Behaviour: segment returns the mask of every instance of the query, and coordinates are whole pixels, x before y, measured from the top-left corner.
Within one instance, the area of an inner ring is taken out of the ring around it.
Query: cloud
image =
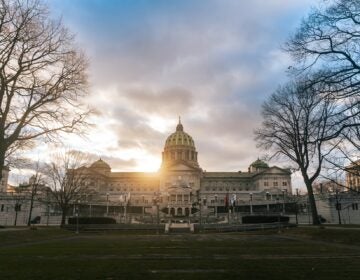
[[[136,170],[145,159],[161,158],[161,152],[167,136],[175,130],[177,116],[181,115],[185,129],[194,139],[197,146],[201,167],[210,170],[243,170],[263,152],[256,149],[253,132],[261,122],[261,104],[272,91],[287,78],[285,72],[290,62],[288,56],[279,49],[315,1],[261,0],[248,1],[224,0],[195,1],[189,0],[159,1],[148,1],[54,0],[49,3],[52,11],[63,13],[64,22],[76,33],[79,42],[91,59],[90,80],[92,87],[88,102],[100,112],[95,118],[96,127],[91,131],[90,142],[78,142],[82,150],[91,150],[105,158],[118,167],[127,170]]]
[[[170,88],[155,92],[150,89],[146,88],[134,88],[128,90],[123,96],[136,110],[140,110],[144,113],[153,114],[160,114],[165,117],[174,117],[174,112],[181,112],[185,114],[191,109],[192,103],[192,93],[186,89],[180,88]]]

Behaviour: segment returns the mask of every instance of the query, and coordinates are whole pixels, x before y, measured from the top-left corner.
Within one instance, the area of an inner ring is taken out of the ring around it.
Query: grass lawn
[[[0,279],[169,279],[173,280],[182,279],[321,279],[357,279],[360,274],[360,231],[327,229],[300,228],[287,230],[279,234],[273,231],[245,233],[158,235],[152,233],[130,232],[82,233],[78,235],[57,229],[47,229],[0,232]],[[342,236],[349,235],[349,240]]]

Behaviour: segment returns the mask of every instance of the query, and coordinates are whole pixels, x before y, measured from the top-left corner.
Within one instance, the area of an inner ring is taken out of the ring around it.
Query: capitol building
[[[194,211],[194,207],[203,207],[210,214],[224,213],[230,206],[235,210],[243,206],[256,205],[258,201],[264,204],[264,200],[274,200],[286,194],[291,194],[291,171],[275,166],[270,167],[263,161],[258,159],[251,163],[246,171],[224,172],[208,172],[202,169],[198,160],[198,154],[194,140],[189,134],[185,132],[180,119],[176,131],[167,137],[162,154],[162,163],[159,172],[112,172],[110,166],[100,158],[88,167],[81,167],[82,174],[87,174],[89,193],[95,193],[100,196],[102,201],[106,201],[108,208],[125,205],[128,206],[128,211],[146,213],[155,207],[165,215],[178,216],[190,216]]]

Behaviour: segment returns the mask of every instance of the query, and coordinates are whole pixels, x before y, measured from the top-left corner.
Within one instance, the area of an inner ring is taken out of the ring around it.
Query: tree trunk
[[[31,226],[31,219],[33,207],[34,197],[33,193],[32,192],[30,203],[29,215],[27,225],[30,226]]]
[[[2,172],[5,166],[5,152],[2,152],[2,149],[0,149],[0,182],[2,179]],[[0,146],[2,145],[1,143]]]
[[[313,192],[312,184],[309,180],[305,180],[305,183],[307,188],[309,200],[310,207],[312,215],[313,225],[320,225],[320,223],[317,210],[315,199]]]
[[[15,215],[14,226],[18,225],[17,224],[18,211],[15,211]]]
[[[64,226],[66,222],[66,210],[63,210],[62,213],[61,222],[60,227],[64,227]]]

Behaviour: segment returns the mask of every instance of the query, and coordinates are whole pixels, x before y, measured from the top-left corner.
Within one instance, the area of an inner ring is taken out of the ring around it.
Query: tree
[[[20,212],[24,203],[27,199],[26,194],[26,188],[21,187],[23,186],[19,186],[14,188],[14,192],[12,194],[12,199],[11,199],[14,203],[14,209],[15,213],[14,222],[14,226],[18,225],[17,224],[18,214],[18,212]]]
[[[327,85],[326,87],[318,88],[319,94],[328,95],[338,100],[338,106],[342,106],[344,121],[342,126],[338,126],[338,130],[334,130],[334,135],[329,135],[329,139],[335,136],[340,136],[348,146],[352,146],[358,154],[360,150],[360,32],[360,1],[356,0],[336,0],[332,1],[327,1],[328,5],[325,4],[319,8],[313,9],[309,15],[304,19],[298,29],[284,47],[292,56],[297,64],[291,68],[296,75],[305,75],[308,79],[311,72],[311,77],[308,84],[311,86],[318,83]]]
[[[75,151],[69,151],[62,154],[55,155],[52,162],[48,166],[45,173],[47,184],[55,201],[61,210],[62,214],[61,222],[61,226],[65,225],[66,218],[70,205],[76,203],[77,199],[86,194],[88,190],[87,183],[90,175],[85,167],[87,163],[87,158],[82,153]]]
[[[79,131],[86,122],[85,118],[89,112],[81,103],[81,99],[86,95],[87,79],[86,75],[87,63],[85,56],[74,44],[74,36],[63,25],[60,21],[55,21],[49,18],[49,13],[46,6],[39,0],[0,0],[0,171],[13,153],[21,149],[31,146],[33,139],[52,140],[62,132],[71,133]]]
[[[39,193],[39,191],[44,190],[45,186],[44,187],[43,176],[40,169],[40,164],[41,163],[37,162],[35,168],[35,174],[30,177],[29,182],[21,185],[21,189],[22,188],[28,192],[30,205],[29,206],[29,212],[27,224],[29,226],[31,225],[32,215],[32,213],[34,206],[35,201]]]
[[[336,105],[333,98],[319,94],[319,85],[310,87],[303,81],[294,81],[280,88],[275,92],[269,98],[263,105],[262,110],[263,122],[261,128],[255,132],[258,145],[263,148],[274,152],[273,156],[282,156],[292,161],[300,172],[307,188],[312,214],[313,224],[319,224],[318,217],[313,191],[313,184],[315,180],[319,175],[321,171],[324,159],[333,150],[333,146],[327,145],[328,137],[332,135],[334,130],[338,129],[339,124],[337,118],[342,114]]]
[[[314,76],[314,82],[322,82],[334,86],[334,93],[339,98],[359,97],[360,91],[360,4],[359,0],[333,0],[330,5],[325,5],[319,8],[313,9],[307,17],[302,22],[299,28],[286,44],[285,49],[290,53],[297,63],[295,70],[302,73],[311,71],[319,74]]]

